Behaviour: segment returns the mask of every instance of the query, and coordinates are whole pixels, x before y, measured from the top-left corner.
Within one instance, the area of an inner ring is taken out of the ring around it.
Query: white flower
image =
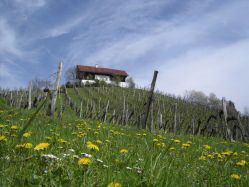
[[[47,160],[58,160],[59,158],[51,154],[44,154],[40,156],[42,157],[40,158]]]
[[[74,149],[70,149],[67,151],[74,153],[76,151]]]
[[[88,158],[92,158],[92,155],[85,153],[81,153],[81,157]]]
[[[78,159],[79,159],[79,156],[77,155],[73,155],[73,158]]]
[[[69,154],[65,154],[64,152],[63,157],[67,157],[71,155]]]
[[[101,163],[103,163],[103,161],[99,159],[97,159],[95,160]]]
[[[130,167],[126,167],[126,169],[131,170],[133,169]]]
[[[108,168],[109,166],[104,164],[103,167]]]

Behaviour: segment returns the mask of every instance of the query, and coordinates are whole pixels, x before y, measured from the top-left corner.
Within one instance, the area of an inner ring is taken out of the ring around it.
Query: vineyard
[[[148,129],[151,131],[156,130],[161,130],[172,133],[214,136],[231,140],[237,140],[248,141],[249,135],[249,118],[241,115],[230,102],[223,100],[215,105],[206,105],[199,103],[189,102],[183,99],[157,92],[153,95],[153,100],[148,117],[148,121],[145,127],[143,121],[145,113],[145,107],[149,93],[148,89],[133,89],[108,86],[106,87],[76,87],[70,88],[62,87],[60,88],[56,111],[56,115],[62,118],[64,110],[69,107],[75,115],[82,119],[91,119],[114,124],[118,124],[122,126],[131,126],[139,128]],[[37,107],[39,103],[45,100],[47,94],[40,90],[36,90],[33,94],[30,104],[28,102],[28,91],[14,91],[10,92],[2,90],[1,94],[8,102],[10,106],[21,108]],[[45,103],[49,106],[49,101]]]
[[[145,106],[148,101],[149,89],[141,89],[121,88],[112,86],[100,87],[79,87],[67,88],[63,86],[59,88],[54,115],[50,116],[49,109],[51,105],[52,92],[41,90],[18,90],[14,91],[6,90],[1,90],[0,105],[0,163],[1,167],[0,186],[107,186],[111,187],[124,186],[247,186],[249,179],[248,172],[249,166],[248,117],[242,116],[228,102],[224,100],[214,106],[190,102],[178,97],[168,95],[155,91],[146,125],[144,125]]]

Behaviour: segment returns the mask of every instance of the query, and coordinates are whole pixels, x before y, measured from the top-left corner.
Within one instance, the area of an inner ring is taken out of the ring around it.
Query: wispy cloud
[[[11,55],[22,56],[23,52],[22,51],[19,47],[19,45],[16,36],[15,32],[10,27],[4,19],[0,19],[0,54],[10,53],[9,54]]]
[[[20,5],[23,9],[24,7],[27,8],[35,8],[44,6],[46,4],[46,0],[14,0],[14,2],[19,9]]]

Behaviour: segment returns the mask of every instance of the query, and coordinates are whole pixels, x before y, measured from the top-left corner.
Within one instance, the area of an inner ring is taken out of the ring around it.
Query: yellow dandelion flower
[[[245,166],[247,163],[247,161],[243,160],[240,161],[235,164],[238,166]]]
[[[153,139],[153,142],[158,142],[160,140],[157,139]]]
[[[88,165],[92,163],[92,160],[89,158],[82,158],[78,160],[78,165]]]
[[[23,137],[27,138],[31,136],[31,132],[27,132],[23,134]]]
[[[212,154],[208,154],[207,157],[213,159],[214,157],[214,155]]]
[[[179,140],[174,140],[174,143],[181,143],[181,141]]]
[[[104,143],[100,140],[97,140],[96,143],[98,144],[102,144]]]
[[[99,147],[97,145],[90,142],[87,142],[87,148],[91,150],[99,151]]]
[[[10,129],[14,129],[14,130],[19,128],[15,125],[14,125],[10,127],[12,128]]]
[[[126,149],[122,149],[121,148],[120,153],[128,153],[128,150]]]
[[[235,152],[234,151],[233,156],[238,156],[238,154],[239,153]]]
[[[4,125],[0,124],[0,128],[3,128],[7,125]]]
[[[176,148],[172,147],[168,150],[174,151],[175,149]]]
[[[186,148],[190,147],[190,144],[186,143],[187,144],[182,144],[182,148]]]
[[[30,143],[24,143],[23,146],[23,148],[29,149],[33,147],[34,146]]]
[[[57,140],[59,143],[64,144],[71,144],[69,142],[61,138]]]
[[[185,142],[188,144],[192,144],[192,142],[190,141]]]
[[[122,187],[122,185],[118,182],[113,182],[109,183],[107,187]]]
[[[210,146],[206,144],[207,145],[203,145],[204,148],[208,150],[211,149],[211,146]]]
[[[1,137],[0,135],[0,141],[7,141],[7,140],[6,136],[2,135]]]
[[[16,148],[24,148],[29,149],[33,147],[34,146],[30,143],[25,143],[23,144],[18,144],[17,143]]]
[[[200,156],[199,159],[199,160],[203,160],[204,161],[208,159],[204,156]]]
[[[41,143],[37,145],[36,146],[34,149],[35,150],[42,150],[46,149],[49,145],[48,143]]]
[[[241,176],[237,174],[232,174],[230,177],[233,179],[240,180],[241,178]]]
[[[220,153],[225,156],[230,156],[233,152],[228,150],[227,151]]]

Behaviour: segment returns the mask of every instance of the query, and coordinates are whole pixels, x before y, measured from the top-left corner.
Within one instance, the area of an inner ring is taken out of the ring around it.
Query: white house
[[[86,83],[92,84],[96,82],[96,80],[99,80],[104,81],[109,84],[115,84],[117,79],[119,80],[119,86],[122,87],[127,87],[130,85],[124,81],[128,75],[126,72],[127,71],[112,69],[108,68],[104,68],[96,66],[87,66],[77,65],[76,68],[76,78],[80,80],[83,85],[88,84]]]

